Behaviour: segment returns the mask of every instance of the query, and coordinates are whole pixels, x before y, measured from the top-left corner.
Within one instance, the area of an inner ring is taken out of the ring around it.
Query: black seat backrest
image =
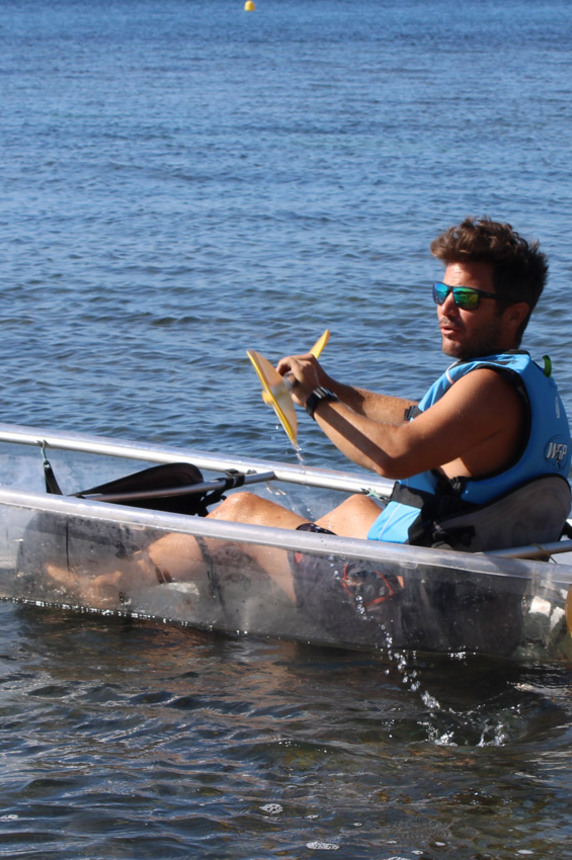
[[[439,522],[435,535],[434,545],[448,545],[455,549],[473,552],[482,552],[556,541],[561,537],[571,510],[571,492],[569,483],[564,477],[557,475],[546,475],[535,479],[475,510],[459,515],[446,518]]]

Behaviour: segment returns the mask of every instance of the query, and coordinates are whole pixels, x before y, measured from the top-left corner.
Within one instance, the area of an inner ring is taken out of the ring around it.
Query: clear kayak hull
[[[531,660],[571,660],[572,640],[566,624],[566,600],[572,586],[572,568],[561,555],[562,563],[364,541],[328,535],[255,526],[46,493],[17,486],[0,487],[0,598],[38,604],[128,614],[230,634],[282,638],[337,647],[383,651],[476,652],[500,658]],[[194,544],[195,537],[207,548],[205,564],[174,578],[114,578],[114,574],[163,536],[177,534]],[[295,572],[295,597],[267,574],[259,562],[267,551],[275,559],[278,552]],[[345,484],[340,474],[302,469],[307,480],[299,480],[298,467],[292,467],[300,489],[340,482],[351,493],[362,478],[349,475]],[[133,446],[132,459],[164,462],[155,447],[143,458],[140,446]],[[89,455],[82,468],[84,473],[100,476],[101,470]],[[276,464],[256,464],[267,483]],[[73,436],[72,443],[80,447],[82,436]],[[36,465],[39,453],[29,448]],[[74,470],[66,463],[65,478]]]

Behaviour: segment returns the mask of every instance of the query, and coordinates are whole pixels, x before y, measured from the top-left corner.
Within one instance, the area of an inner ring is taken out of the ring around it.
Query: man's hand
[[[303,407],[311,393],[314,389],[321,385],[324,374],[318,361],[311,353],[303,355],[286,357],[281,359],[277,366],[277,371],[290,382],[292,398],[296,404]]]

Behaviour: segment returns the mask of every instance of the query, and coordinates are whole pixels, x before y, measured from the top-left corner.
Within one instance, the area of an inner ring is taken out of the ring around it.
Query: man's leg
[[[380,506],[371,498],[362,494],[357,494],[349,497],[338,506],[316,521],[316,524],[328,529],[340,536],[366,539],[371,527],[381,512]]]
[[[188,535],[172,533],[164,536],[149,546],[147,552],[152,564],[174,581],[188,579],[207,574],[209,563],[215,562],[229,550],[227,546],[216,540],[206,539],[199,541]],[[261,525],[294,530],[307,519],[282,506],[249,492],[240,492],[230,496],[207,516],[211,519],[255,525]],[[267,575],[294,601],[294,591],[287,551],[250,544],[237,545],[234,551],[235,555],[242,553],[261,567],[261,575]]]
[[[84,584],[93,603],[93,592],[102,589],[116,590],[128,594],[131,589],[176,581],[185,581],[209,576],[209,566],[216,565],[218,555],[220,566],[224,567],[224,555],[230,551],[228,545],[212,539],[197,540],[188,534],[169,533],[155,541],[146,549],[136,554],[132,559],[121,562],[116,570],[107,572]],[[209,518],[255,525],[261,525],[294,530],[307,521],[304,517],[276,503],[249,492],[239,492],[230,496],[209,514]],[[347,499],[339,506],[318,520],[317,524],[341,536],[365,538],[372,523],[379,514],[379,506],[365,495],[355,495]],[[235,555],[242,553],[257,565],[262,575],[267,574],[294,602],[295,596],[293,579],[287,550],[249,544],[239,545],[233,549]],[[63,584],[66,579],[69,583],[70,572],[49,564],[48,574]],[[74,584],[83,583],[83,577],[74,577]]]
[[[222,504],[209,514],[209,518],[289,529],[295,529],[308,520],[298,514],[272,501],[264,499],[252,493],[240,492],[228,497]],[[366,538],[371,526],[381,512],[380,506],[371,498],[362,494],[356,494],[347,498],[338,506],[317,520],[316,524],[328,529],[338,535],[349,537]]]
[[[230,496],[225,500],[213,511],[209,514],[207,518],[258,525],[262,525],[288,529],[296,529],[302,522],[308,522],[305,518],[286,508],[272,501],[268,500],[249,492],[239,492]]]
[[[249,492],[240,492],[229,496],[207,518],[287,529],[295,529],[309,521],[300,515],[276,503]],[[204,550],[193,537],[182,534],[169,534],[154,542],[148,549],[148,555],[154,565],[168,577],[174,580],[185,580],[205,572],[206,561]],[[372,499],[363,495],[354,495],[318,520],[317,524],[341,536],[366,538],[372,524],[380,513],[380,508]],[[238,549],[250,557],[290,598],[294,599],[293,580],[287,551],[255,545],[245,545]],[[216,555],[221,546],[218,541],[205,540],[209,553]]]

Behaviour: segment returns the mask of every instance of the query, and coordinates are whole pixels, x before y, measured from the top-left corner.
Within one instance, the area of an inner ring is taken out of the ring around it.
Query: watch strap
[[[314,418],[315,411],[320,402],[324,401],[329,402],[337,402],[338,398],[334,393],[323,387],[319,386],[313,390],[307,399],[305,405],[305,410],[311,418]]]

